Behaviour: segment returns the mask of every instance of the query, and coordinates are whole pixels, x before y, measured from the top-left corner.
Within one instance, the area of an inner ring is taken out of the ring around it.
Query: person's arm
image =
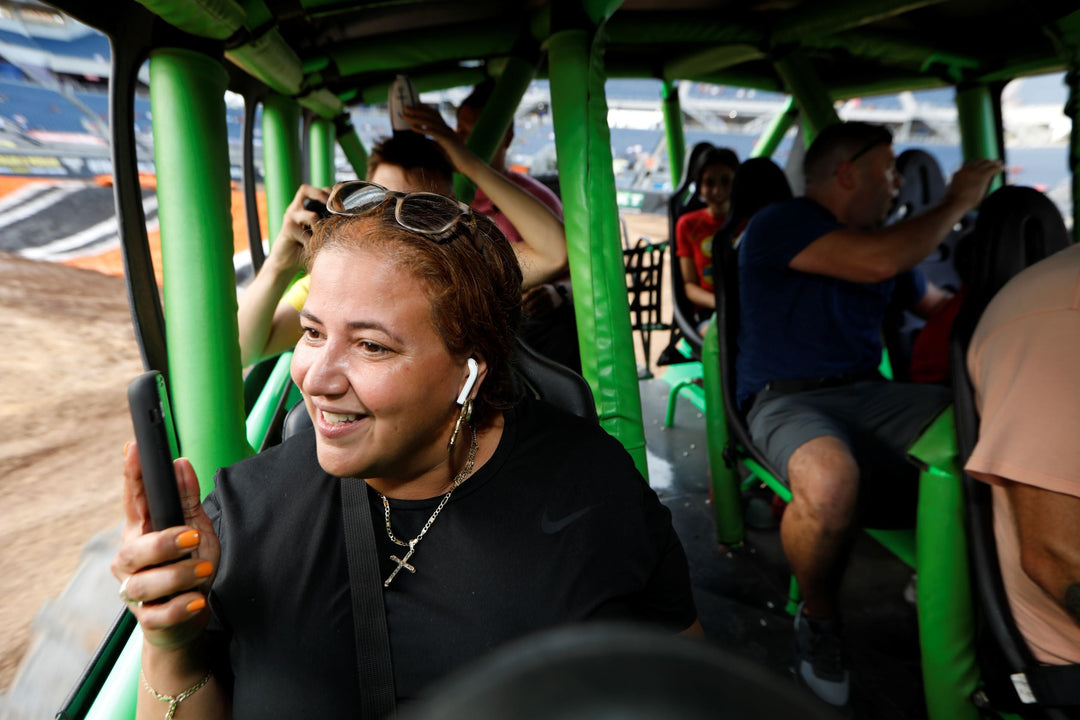
[[[199,501],[199,485],[193,468],[185,458],[175,461],[181,501],[184,509],[185,525],[154,532],[150,524],[137,447],[131,443],[125,450],[122,498],[125,518],[121,544],[110,566],[114,575],[121,583],[121,595],[143,630],[142,671],[137,694],[137,720],[158,720],[166,714],[170,704],[159,699],[145,687],[143,679],[157,694],[174,697],[190,690],[191,694],[179,703],[176,714],[180,718],[226,719],[231,716],[230,701],[225,690],[210,671],[211,665],[205,651],[205,630],[210,615],[206,595],[216,575],[220,558],[220,547],[211,522]]]
[[[1080,625],[1080,537],[1077,532],[1080,522],[1080,498],[1016,482],[1007,482],[1006,492],[1014,510],[1019,537],[1021,569],[1058,604],[1068,612],[1073,621]]]
[[[927,279],[926,286],[926,290],[922,296],[916,304],[910,308],[910,311],[919,317],[926,319],[933,315],[945,306],[953,297],[953,293],[937,286]]]
[[[261,359],[284,351],[295,345],[301,334],[298,312],[289,304],[280,300],[291,281],[302,268],[301,258],[304,247],[310,235],[310,226],[318,220],[318,214],[303,208],[304,198],[312,198],[324,203],[329,198],[326,190],[302,184],[285,212],[281,229],[262,267],[238,300],[238,317],[241,363],[245,367]]]
[[[688,299],[697,306],[702,308],[715,309],[715,295],[703,288],[700,284],[696,266],[692,258],[680,257],[679,259],[683,280],[684,291]]]
[[[422,105],[404,109],[404,116],[412,125],[413,130],[430,136],[444,149],[455,168],[474,182],[505,215],[521,236],[524,242],[513,244],[523,273],[523,290],[545,283],[562,276],[568,267],[566,238],[563,223],[549,208],[475,155],[433,109]]]
[[[978,160],[966,164],[955,173],[941,201],[929,210],[880,230],[864,231],[847,228],[835,230],[819,238],[798,253],[788,265],[791,269],[853,282],[868,283],[884,281],[915,266],[931,252],[965,214],[980,203],[993,176],[1001,171],[1002,163],[992,160]]]

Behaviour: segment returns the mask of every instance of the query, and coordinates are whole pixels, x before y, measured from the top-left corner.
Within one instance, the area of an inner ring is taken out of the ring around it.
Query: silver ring
[[[139,608],[143,606],[143,601],[137,601],[130,597],[127,592],[127,586],[128,582],[131,578],[130,574],[121,584],[118,593],[121,600],[125,603],[135,608]]]

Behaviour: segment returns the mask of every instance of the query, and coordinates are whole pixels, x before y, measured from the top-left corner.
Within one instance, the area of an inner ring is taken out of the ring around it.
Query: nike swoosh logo
[[[596,506],[590,506],[572,513],[560,519],[556,520],[550,520],[546,508],[541,518],[541,529],[544,534],[556,534],[591,511]]]

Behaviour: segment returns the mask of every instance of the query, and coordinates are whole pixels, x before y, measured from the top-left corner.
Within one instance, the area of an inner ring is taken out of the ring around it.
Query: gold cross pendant
[[[411,573],[415,573],[415,567],[409,564],[408,561],[415,552],[415,541],[410,543],[409,549],[402,559],[393,554],[390,559],[399,564],[384,582],[384,587],[388,587],[403,568]]]

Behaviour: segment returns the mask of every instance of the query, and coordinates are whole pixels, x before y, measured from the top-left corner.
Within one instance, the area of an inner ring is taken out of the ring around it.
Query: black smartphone
[[[325,204],[312,198],[305,198],[302,203],[304,210],[312,211],[319,215],[320,218],[327,218],[330,214]]]
[[[157,371],[148,371],[135,378],[130,384],[128,390],[128,401],[141,463],[144,487],[154,531],[185,524],[185,520],[172,461],[179,455],[166,386],[163,376]]]

